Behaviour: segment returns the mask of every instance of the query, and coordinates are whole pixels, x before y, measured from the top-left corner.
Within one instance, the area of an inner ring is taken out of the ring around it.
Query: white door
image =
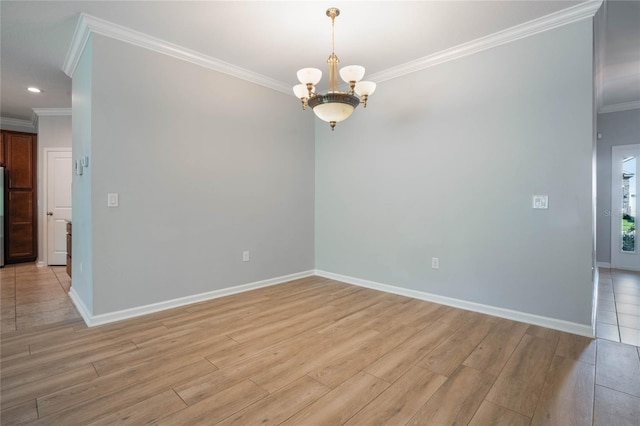
[[[71,220],[72,186],[72,155],[70,151],[47,151],[47,158],[47,263],[50,265],[66,265],[66,221]]]
[[[638,209],[637,192],[640,175],[640,144],[636,145],[613,146],[612,151],[612,182],[611,237],[611,267],[619,269],[640,270],[640,241],[638,241],[637,222],[637,213]]]

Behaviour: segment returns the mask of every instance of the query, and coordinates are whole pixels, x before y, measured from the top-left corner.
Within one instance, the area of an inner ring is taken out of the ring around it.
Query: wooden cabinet
[[[7,205],[5,213],[5,249],[6,263],[13,263],[33,261],[37,258],[37,191],[36,161],[37,139],[36,134],[2,131],[2,153],[6,169],[6,199]]]

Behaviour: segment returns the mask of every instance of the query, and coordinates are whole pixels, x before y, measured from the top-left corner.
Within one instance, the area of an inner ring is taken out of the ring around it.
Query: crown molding
[[[36,126],[33,122],[28,120],[14,119],[12,118],[0,117],[0,127],[4,129],[5,127],[20,128],[27,130],[34,131],[36,130]]]
[[[68,76],[72,77],[85,46],[90,36],[94,33],[144,48],[201,66],[287,94],[291,94],[291,86],[281,82],[257,73],[183,47],[137,31],[85,14],[81,14],[69,49],[62,69]]]
[[[595,74],[594,79],[595,85],[594,89],[596,110],[599,112],[603,107],[604,74],[606,35],[607,10],[608,0],[604,0],[599,14],[596,14],[594,21],[594,62],[595,66],[594,70]]]
[[[640,109],[640,101],[633,101],[631,102],[622,103],[616,104],[606,105],[599,109],[597,113],[607,113],[618,112],[636,109]]]
[[[72,114],[72,108],[33,108],[34,114],[38,116],[68,116]]]
[[[32,118],[31,122],[36,129],[39,117],[46,116],[72,116],[72,108],[33,108]]]
[[[372,81],[381,82],[402,76],[453,60],[470,55],[546,31],[584,19],[593,17],[604,0],[590,0],[571,7],[533,20],[453,47],[373,74],[369,77]]]
[[[92,33],[98,34],[154,51],[266,87],[292,96],[290,85],[260,74],[163,40],[83,13],[79,18],[63,67],[65,74],[72,77],[82,53]],[[369,78],[374,81],[381,82],[402,76],[504,44],[594,16],[604,0],[588,0],[582,3],[554,13],[477,39],[373,74]]]

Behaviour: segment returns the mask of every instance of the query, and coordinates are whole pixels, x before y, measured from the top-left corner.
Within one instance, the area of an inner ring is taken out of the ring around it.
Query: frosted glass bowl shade
[[[309,92],[305,84],[299,84],[293,87],[293,91],[296,97],[300,99],[307,98],[309,97]]]
[[[361,66],[357,65],[344,66],[346,67],[341,68],[339,72],[341,77],[344,81],[348,83],[353,81],[356,82],[360,81],[364,76],[365,72],[365,68]]]
[[[314,68],[304,68],[297,71],[297,76],[301,84],[309,84],[316,85],[320,80],[322,76],[322,71],[318,69]]]
[[[324,95],[316,95],[309,99],[308,104],[313,110],[317,117],[326,122],[341,122],[348,118],[361,101],[355,96],[344,93],[329,93]]]
[[[373,94],[376,88],[376,83],[369,81],[361,81],[356,84],[354,90],[359,96],[369,95]]]

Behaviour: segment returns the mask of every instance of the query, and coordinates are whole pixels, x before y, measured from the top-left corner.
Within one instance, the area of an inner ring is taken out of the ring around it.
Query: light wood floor
[[[55,269],[35,270],[28,267],[2,269],[1,424],[75,425],[98,424],[143,424],[186,425],[201,424],[372,425],[376,424],[473,425],[502,424],[611,425],[638,424],[640,417],[640,354],[637,347],[600,339],[596,340],[313,277],[90,329],[54,296],[50,304],[40,298],[49,293],[55,296],[62,285]]]

